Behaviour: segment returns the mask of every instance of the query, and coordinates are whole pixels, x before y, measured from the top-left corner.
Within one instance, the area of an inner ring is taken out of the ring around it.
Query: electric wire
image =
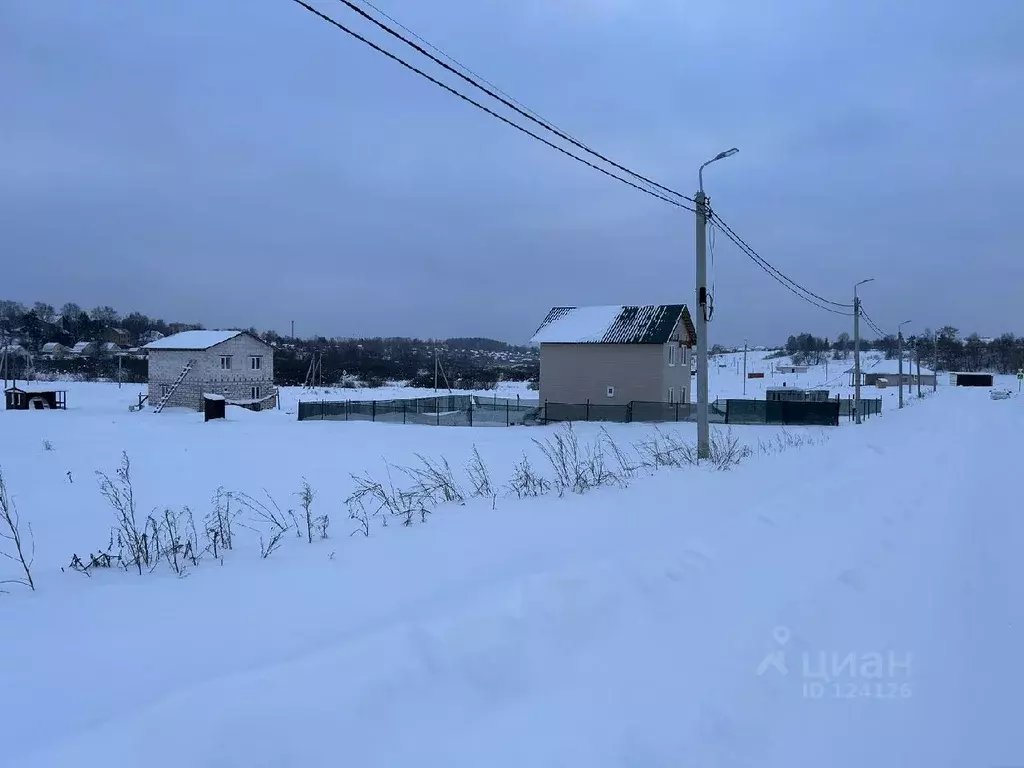
[[[767,274],[792,293],[811,305],[828,312],[847,317],[853,317],[853,312],[847,312],[827,305],[824,300],[793,281],[784,275],[751,249],[716,215],[712,214],[717,220],[727,238],[731,240],[750,259]]]
[[[648,186],[643,186],[597,165],[554,143],[439,80],[302,0],[293,0],[297,5],[395,62],[492,117],[594,170],[664,202],[695,214],[695,209],[655,191],[652,187],[691,203],[695,202],[692,198],[648,178],[610,159],[589,147],[542,117],[384,12],[368,0],[362,0],[366,5],[469,74],[459,71],[348,0],[337,0],[353,11],[455,75],[553,134]],[[829,300],[805,288],[762,257],[721,218],[708,207],[709,240],[712,268],[712,289],[710,293],[709,321],[714,312],[714,257],[715,229],[720,228],[733,243],[760,268],[795,295],[813,306],[838,315],[849,316],[854,314],[840,309],[852,309],[852,305]]]
[[[786,282],[799,292],[823,304],[852,310],[854,304],[831,301],[805,288],[787,276],[758,254],[752,247],[730,228],[728,224],[713,210],[709,214],[709,218],[715,219],[724,232],[744,253],[757,262],[762,264],[781,280]]]
[[[518,102],[467,68],[455,61],[465,72],[460,71],[431,53],[420,45],[373,16],[350,0],[336,0],[388,34],[394,37],[443,68],[512,110],[581,150],[617,169],[650,186],[694,204],[694,199],[628,168],[616,162],[585,144]],[[448,55],[367,2],[368,6],[373,8],[414,37],[446,58],[452,59]]]
[[[882,338],[887,338],[891,335],[884,332],[865,311],[863,307],[863,303],[861,300],[860,305],[860,315],[866,322],[871,329]]]
[[[555,150],[605,175],[644,193],[676,207],[695,213],[695,209],[622,177],[583,158],[533,132],[437,79],[329,16],[313,7],[303,0],[291,0],[296,4],[333,26],[437,86],[493,117]]]

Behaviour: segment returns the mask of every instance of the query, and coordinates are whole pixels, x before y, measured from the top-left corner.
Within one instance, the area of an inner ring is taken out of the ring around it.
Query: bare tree
[[[0,555],[20,565],[24,573],[23,577],[1,581],[0,584],[15,584],[26,586],[34,592],[35,588],[31,570],[34,560],[35,549],[34,540],[30,523],[26,528],[28,534],[27,541],[23,537],[20,526],[20,518],[14,503],[8,493],[2,471],[0,471],[0,524],[0,540],[8,541],[13,549],[13,554],[0,549]],[[30,551],[26,553],[26,543]]]

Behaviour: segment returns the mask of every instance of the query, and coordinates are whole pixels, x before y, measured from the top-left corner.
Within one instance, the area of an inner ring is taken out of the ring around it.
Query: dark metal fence
[[[442,396],[406,399],[359,401],[299,401],[298,406],[298,420],[365,420],[390,423],[459,426],[511,426],[535,420],[540,409],[539,401],[507,398],[484,398],[468,395],[446,395]]]
[[[302,401],[298,403],[298,420],[365,420],[392,423],[459,426],[507,426],[581,421],[626,423],[635,422],[696,422],[696,406],[692,403],[667,403],[636,401],[620,405],[587,403],[577,404],[483,397],[467,395],[446,395],[411,399],[364,401]],[[838,425],[842,417],[854,418],[853,400],[837,398],[826,402],[774,401],[743,399],[717,400],[709,404],[709,422],[723,424],[819,425],[826,426]],[[881,399],[869,400],[861,399],[862,416],[881,414]]]
[[[868,417],[882,414],[882,399],[862,399],[860,401],[860,409],[862,417]],[[855,418],[856,412],[853,395],[839,401],[840,408],[839,415],[846,418],[851,419]]]

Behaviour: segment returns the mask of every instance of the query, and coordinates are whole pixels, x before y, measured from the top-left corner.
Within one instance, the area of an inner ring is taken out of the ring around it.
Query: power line
[[[526,107],[498,88],[453,59],[441,50],[396,21],[366,0],[363,2],[425,44],[470,74],[465,74],[429,52],[423,47],[376,18],[349,0],[337,0],[390,35],[401,41],[443,68],[503,104],[517,113],[578,148],[623,172],[653,187],[692,203],[696,203],[692,198],[648,178],[612,160],[583,143]],[[482,86],[481,81],[487,84]]]
[[[811,305],[828,312],[852,318],[853,314],[827,305],[825,300],[804,288],[787,277],[747,246],[716,214],[711,213],[726,236],[750,259],[767,274],[792,293]],[[829,302],[841,307],[846,305]]]
[[[863,309],[863,303],[861,300],[860,305],[860,313],[871,329],[881,337],[886,338],[891,336],[880,329],[879,327]]]
[[[472,105],[493,117],[555,150],[605,175],[644,193],[676,207],[695,213],[694,209],[600,167],[564,148],[557,145],[494,111],[486,106],[435,78],[327,15],[314,8],[302,0],[291,0],[296,4],[390,59],[464,101]]]
[[[716,212],[710,211],[710,217],[716,220],[727,236],[751,258],[765,267],[784,281],[802,293],[821,303],[845,309],[852,309],[854,305],[829,300],[805,288],[787,276],[761,256],[729,227]]]
[[[439,47],[433,44],[368,0],[362,0],[362,4],[372,9],[380,16],[388,20],[437,53],[455,65],[487,85],[539,119],[560,130],[553,122],[545,120],[537,113],[517,100],[492,82],[459,61]]]

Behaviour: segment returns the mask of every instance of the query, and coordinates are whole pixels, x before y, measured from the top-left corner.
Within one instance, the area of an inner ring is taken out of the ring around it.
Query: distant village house
[[[273,347],[247,332],[235,330],[188,330],[151,342],[143,348],[148,353],[148,401],[151,406],[178,407],[203,410],[203,394],[222,395],[228,402],[249,406],[256,410],[273,407],[277,392],[274,384]]]
[[[663,403],[690,402],[691,350],[696,343],[696,333],[686,305],[674,305],[567,307],[556,307],[550,310],[531,340],[540,346],[540,372],[539,395],[542,402],[581,404],[625,405],[633,401]]]

